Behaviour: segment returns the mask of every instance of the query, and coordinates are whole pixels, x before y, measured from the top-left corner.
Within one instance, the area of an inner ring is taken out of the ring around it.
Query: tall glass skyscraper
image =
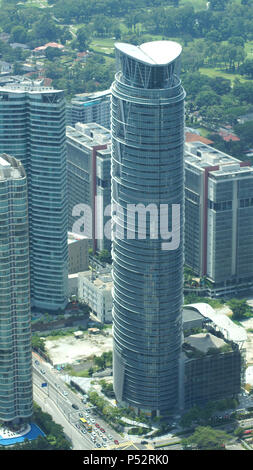
[[[66,161],[65,102],[63,91],[56,90],[52,88],[42,87],[32,82],[30,83],[17,83],[0,87],[0,152],[6,152],[20,159],[27,173],[28,187],[30,239],[31,285],[31,296],[32,306],[39,308],[53,311],[65,308],[67,301],[68,259],[67,232],[67,201],[66,180],[67,176]]]
[[[113,272],[114,372],[114,389],[118,403],[154,415],[162,415],[177,409],[179,388],[179,363],[182,335],[183,273],[183,223],[184,177],[183,157],[184,141],[184,92],[179,77],[179,59],[182,46],[172,41],[158,41],[135,46],[120,43],[116,44],[117,71],[112,88],[112,195],[114,232],[113,239]],[[164,239],[160,230],[163,225],[160,212],[161,204],[168,208],[169,218],[166,229],[171,230],[172,204],[180,205],[180,214],[178,226],[179,244],[173,249],[164,249]],[[145,223],[141,225],[142,218],[133,207],[129,213],[129,204],[147,206],[151,204],[158,209],[158,236],[154,235],[152,225],[155,214],[147,210]],[[142,238],[144,229],[146,225],[146,238]],[[132,210],[133,217],[127,217]]]
[[[30,290],[29,249],[27,181],[25,172],[21,163],[12,156],[1,154],[0,159],[0,420],[6,422],[18,421],[22,419],[29,418],[32,414],[32,362],[31,339]]]

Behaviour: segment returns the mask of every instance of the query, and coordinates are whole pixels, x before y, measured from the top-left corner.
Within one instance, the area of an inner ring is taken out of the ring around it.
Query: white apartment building
[[[101,323],[112,323],[112,279],[111,274],[103,274],[98,277],[90,271],[85,272],[79,273],[78,278],[78,299],[88,304],[91,309],[93,313]]]

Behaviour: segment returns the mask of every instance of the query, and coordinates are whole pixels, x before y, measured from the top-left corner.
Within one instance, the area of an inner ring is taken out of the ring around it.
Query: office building
[[[253,288],[253,168],[250,163],[239,160],[200,142],[186,143],[185,168],[185,263],[198,275],[207,280],[207,294],[213,296],[235,295],[239,292],[245,292]]]
[[[64,92],[47,87],[42,87],[35,83],[27,81],[23,83],[18,81],[0,88],[0,152],[6,152],[21,160],[27,174],[28,187],[30,241],[31,285],[31,299],[33,307],[54,311],[64,309],[67,303],[68,252],[67,237],[67,202],[66,179],[67,175],[66,160],[65,107]]]
[[[175,411],[178,405],[179,362],[182,336],[183,234],[184,168],[183,150],[184,146],[184,93],[179,76],[181,45],[170,41],[156,41],[138,46],[116,43],[117,72],[112,87],[112,203],[117,207],[113,219],[113,295],[114,357],[113,361],[114,389],[117,401],[121,405],[131,407],[137,412],[142,411],[149,415],[162,415]],[[177,229],[178,244],[167,251],[163,244],[165,236],[161,229],[165,220],[160,214],[160,230],[154,233],[147,209],[146,237],[142,238],[144,228],[138,215],[138,221],[130,223],[127,216],[129,205],[143,204],[146,208],[151,204],[160,210],[163,203],[171,215],[173,203],[180,206]]]
[[[67,155],[68,177],[68,223],[69,231],[76,233],[83,233],[89,237],[94,251],[100,251],[104,249],[111,250],[111,240],[104,235],[105,224],[109,221],[110,217],[111,189],[111,138],[110,131],[95,123],[84,124],[78,123],[73,127],[67,126]],[[90,210],[90,217],[85,216],[85,226],[79,223],[81,211],[73,209],[80,204],[86,204]],[[104,215],[106,207],[108,210],[108,215]]]
[[[31,326],[30,296],[29,247],[28,214],[27,181],[25,172],[21,163],[13,157],[6,154],[0,154],[0,161],[0,421],[6,423],[16,423],[30,418],[33,412],[32,377]]]
[[[83,301],[91,308],[92,312],[97,318],[99,322],[103,323],[112,323],[112,278],[110,273],[105,273],[98,275],[94,274],[90,271],[86,271],[88,272],[79,273],[78,280],[78,297],[79,301]]]
[[[78,94],[67,105],[67,124],[74,127],[76,123],[96,123],[110,130],[111,114],[111,92],[112,91],[108,90],[98,92]]]

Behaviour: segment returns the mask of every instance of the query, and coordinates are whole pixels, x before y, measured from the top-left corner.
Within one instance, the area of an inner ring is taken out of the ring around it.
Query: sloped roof
[[[215,336],[209,333],[198,333],[200,334],[191,335],[185,338],[185,343],[189,344],[192,348],[196,349],[204,353],[207,353],[209,349],[219,349],[226,345],[226,344],[222,339]]]

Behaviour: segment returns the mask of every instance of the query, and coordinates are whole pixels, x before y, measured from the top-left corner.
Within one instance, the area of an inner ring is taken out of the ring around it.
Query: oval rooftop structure
[[[166,65],[176,60],[180,56],[182,49],[181,45],[176,42],[172,41],[160,40],[162,41],[155,41],[144,43],[139,46],[132,45],[127,43],[116,43],[115,45],[116,49],[128,56],[136,60],[149,65],[160,66]]]

